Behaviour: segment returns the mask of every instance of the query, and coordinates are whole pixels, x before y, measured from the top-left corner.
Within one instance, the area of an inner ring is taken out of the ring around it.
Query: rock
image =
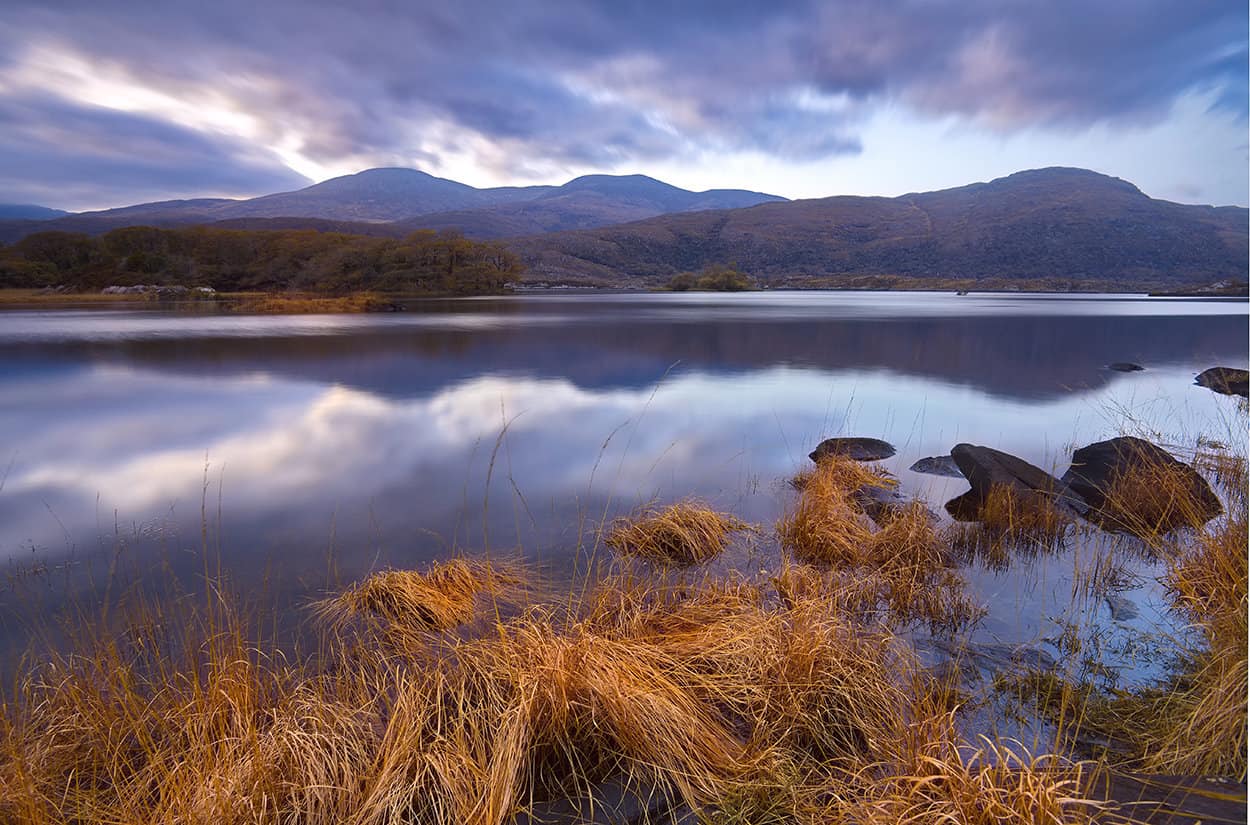
[[[818,463],[828,457],[837,455],[860,461],[875,461],[895,456],[896,450],[892,445],[880,439],[855,437],[830,438],[821,442],[808,457]]]
[[[924,644],[958,665],[962,671],[970,665],[992,676],[1021,671],[1051,671],[1057,666],[1056,660],[1046,650],[1027,644],[991,643],[980,644],[933,638]]]
[[[1144,371],[1144,367],[1131,362],[1115,362],[1108,365],[1108,369],[1115,371],[1126,372]]]
[[[873,485],[864,485],[852,493],[852,498],[856,505],[878,525],[883,526],[893,518],[911,505],[913,500],[904,498],[897,490]],[[936,514],[925,508],[926,515],[931,523],[935,523],[939,520]]]
[[[1215,392],[1227,395],[1239,395],[1244,398],[1250,397],[1250,372],[1244,369],[1225,367],[1212,367],[1199,374],[1195,379],[1195,384],[1210,389]]]
[[[994,487],[1006,487],[1021,497],[1042,496],[1049,503],[1062,509],[1074,509],[1062,482],[1043,470],[1013,455],[988,447],[961,443],[952,448],[950,456],[972,488],[969,492],[947,502],[946,509],[955,519],[963,521],[975,521],[981,506]]]
[[[1133,620],[1139,616],[1139,612],[1137,606],[1131,601],[1121,596],[1112,594],[1106,596],[1105,599],[1109,609],[1112,620],[1117,622]]]
[[[954,460],[950,455],[937,456],[922,458],[915,462],[909,469],[913,472],[957,478],[964,478],[963,474]]]
[[[1088,518],[1107,529],[1143,535],[1168,532],[1182,526],[1197,526],[1220,514],[1223,508],[1207,481],[1192,468],[1153,443],[1136,437],[1122,436],[1082,447],[1074,452],[1071,466],[1061,479],[1069,489],[1083,498],[1089,507]],[[1123,494],[1110,500],[1109,495],[1119,484]]]

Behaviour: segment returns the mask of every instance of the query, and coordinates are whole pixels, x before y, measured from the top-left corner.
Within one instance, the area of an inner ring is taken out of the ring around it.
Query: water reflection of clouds
[[[1118,389],[1075,395],[1049,403],[1017,403],[989,397],[973,389],[876,371],[836,373],[776,366],[730,377],[677,371],[652,388],[591,390],[562,379],[480,376],[413,400],[395,400],[340,386],[247,377],[205,380],[109,367],[80,375],[71,383],[11,382],[0,419],[7,433],[23,433],[0,502],[0,547],[54,544],[62,533],[46,510],[70,527],[93,523],[95,511],[118,512],[124,521],[154,518],[176,503],[197,517],[207,458],[212,478],[223,472],[226,509],[240,522],[375,503],[408,528],[451,534],[467,498],[477,504],[485,495],[490,456],[506,421],[509,427],[491,481],[490,495],[510,499],[516,489],[553,520],[576,498],[613,499],[624,506],[654,496],[704,495],[730,506],[758,481],[770,482],[794,472],[818,438],[835,434],[884,436],[900,448],[890,465],[908,487],[939,501],[962,483],[909,473],[906,468],[918,457],[946,452],[957,441],[968,440],[1005,449],[1061,470],[1070,445],[1103,437],[1117,430],[1107,410],[1122,406],[1194,428],[1219,415],[1223,398],[1200,391],[1193,397],[1183,370],[1135,376]],[[771,518],[779,504],[776,495],[753,498],[751,517]]]

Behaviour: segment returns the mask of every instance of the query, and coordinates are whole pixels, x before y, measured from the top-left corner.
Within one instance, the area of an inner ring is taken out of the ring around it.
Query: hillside
[[[846,196],[759,205],[748,208],[668,215],[616,226],[514,239],[510,245],[529,264],[531,280],[588,279],[611,283],[656,284],[677,273],[715,263],[731,263],[765,283],[775,285],[824,277],[886,274],[918,278],[1002,278],[1012,280],[1046,278],[1131,282],[1205,283],[1228,278],[1247,278],[1247,209],[1182,205],[1150,198],[1125,181],[1081,169],[1051,168],[1022,172],[986,183],[891,198]]]
[[[69,215],[67,211],[31,204],[0,203],[0,220],[47,220]]]

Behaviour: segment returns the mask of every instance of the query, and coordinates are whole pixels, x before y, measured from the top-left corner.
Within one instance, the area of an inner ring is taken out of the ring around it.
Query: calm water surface
[[[559,571],[570,570],[578,547],[590,553],[597,525],[644,502],[696,495],[751,520],[771,524],[792,496],[784,483],[825,435],[859,435],[886,438],[899,448],[888,464],[906,490],[939,505],[967,488],[964,482],[909,472],[911,463],[965,441],[997,447],[1062,473],[1074,446],[1125,432],[1148,432],[1165,444],[1191,450],[1198,435],[1243,443],[1246,430],[1235,401],[1192,385],[1194,374],[1214,364],[1246,366],[1247,304],[1240,302],[1135,297],[791,292],[730,295],[536,294],[497,299],[428,302],[409,313],[384,316],[237,317],[134,310],[5,312],[0,318],[0,558],[14,572],[38,565],[56,573],[122,554],[143,569],[157,560],[187,578],[203,568],[203,521],[224,570],[238,586],[296,602],[325,588],[333,565],[340,580],[467,551],[517,549]],[[970,570],[972,586],[993,611],[977,632],[983,639],[1041,640],[1056,632],[1057,605],[1071,598],[1073,560],[1069,555],[1000,573]],[[1141,606],[1144,626],[1158,619],[1158,595],[1148,578],[1129,595]],[[1140,363],[1146,371],[1120,374],[1105,367],[1116,360]]]

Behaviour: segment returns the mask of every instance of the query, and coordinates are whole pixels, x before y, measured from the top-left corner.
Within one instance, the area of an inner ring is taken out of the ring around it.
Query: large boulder
[[[1132,362],[1115,362],[1108,365],[1108,369],[1121,372],[1130,372],[1143,371],[1144,367]]]
[[[988,447],[962,443],[951,449],[951,457],[962,474],[969,482],[972,490],[946,503],[946,509],[954,518],[964,521],[977,521],[980,510],[994,488],[1004,488],[1023,501],[1041,500],[1054,506],[1066,509],[1070,506],[1061,481],[1045,471],[1013,455]]]
[[[1074,452],[1071,466],[1061,480],[1089,505],[1088,517],[1103,528],[1145,536],[1165,533],[1183,526],[1199,526],[1222,512],[1222,505],[1206,480],[1191,467],[1176,459],[1164,449],[1144,439],[1122,436],[1082,447]]]
[[[1215,392],[1227,395],[1239,395],[1244,398],[1250,396],[1250,372],[1244,369],[1225,367],[1212,367],[1199,374],[1195,379],[1195,384],[1208,388]]]
[[[810,459],[818,463],[829,457],[840,456],[860,461],[874,461],[892,457],[896,452],[895,448],[887,442],[879,439],[858,437],[846,437],[842,438],[830,438],[823,441],[809,455]]]

